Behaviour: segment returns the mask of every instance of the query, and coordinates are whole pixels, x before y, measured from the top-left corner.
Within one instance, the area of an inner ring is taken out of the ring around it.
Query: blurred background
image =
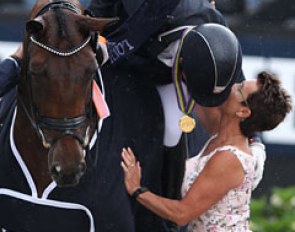
[[[276,74],[281,80],[284,86],[295,99],[295,0],[216,0],[216,6],[224,15],[230,28],[235,32],[241,43],[244,55],[243,65],[243,69],[247,79],[254,78],[261,70],[266,70]],[[256,219],[253,222],[253,231],[278,231],[282,232],[295,231],[295,189],[291,186],[295,186],[295,115],[293,111],[280,126],[271,132],[263,133],[263,140],[266,145],[267,155],[267,160],[265,166],[264,178],[258,188],[254,191],[253,196],[258,201],[253,201],[253,213]],[[36,0],[0,0],[0,59],[12,53],[22,39],[23,35],[24,25],[28,17],[28,13]],[[79,0],[86,7],[90,0]],[[280,225],[274,224],[276,220],[279,221]],[[263,117],[268,117],[268,115],[263,115]],[[266,226],[260,226],[264,223]],[[286,225],[283,228],[281,224]]]

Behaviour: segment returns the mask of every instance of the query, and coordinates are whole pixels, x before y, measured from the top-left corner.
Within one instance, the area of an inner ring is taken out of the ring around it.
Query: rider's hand
[[[22,43],[18,46],[17,50],[10,56],[13,58],[20,64],[23,58],[23,45]]]

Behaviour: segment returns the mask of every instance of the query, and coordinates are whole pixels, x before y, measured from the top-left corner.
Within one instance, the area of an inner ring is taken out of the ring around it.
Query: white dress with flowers
[[[254,173],[254,161],[252,156],[240,150],[233,146],[224,146],[218,148],[205,156],[201,156],[205,146],[198,156],[193,157],[186,162],[186,171],[183,182],[182,189],[182,195],[184,196],[205,166],[209,159],[219,151],[230,150],[240,161],[244,170],[244,179],[242,184],[237,188],[230,190],[221,200],[211,207],[208,211],[191,221],[188,226],[187,232],[252,232],[249,228],[250,205],[251,191]]]

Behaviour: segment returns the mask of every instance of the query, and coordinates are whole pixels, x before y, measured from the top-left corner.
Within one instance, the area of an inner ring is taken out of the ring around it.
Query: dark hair
[[[242,132],[245,136],[251,136],[254,132],[271,130],[284,120],[286,114],[290,112],[292,108],[292,101],[290,96],[281,86],[281,81],[272,75],[266,72],[263,72],[257,75],[259,90],[249,95],[247,99],[248,104],[251,111],[251,116],[240,123],[240,127]]]

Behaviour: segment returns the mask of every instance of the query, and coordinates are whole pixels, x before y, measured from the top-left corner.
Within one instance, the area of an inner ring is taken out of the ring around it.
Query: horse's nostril
[[[86,164],[84,163],[80,163],[78,167],[79,170],[81,174],[84,174],[86,171]]]
[[[80,162],[77,166],[66,169],[60,165],[56,164],[51,168],[51,175],[53,179],[59,187],[61,187],[74,186],[78,184],[81,177],[85,174],[86,170],[86,163],[84,162]]]
[[[53,176],[58,177],[60,174],[61,170],[61,166],[60,165],[56,165],[52,167],[51,172]]]

